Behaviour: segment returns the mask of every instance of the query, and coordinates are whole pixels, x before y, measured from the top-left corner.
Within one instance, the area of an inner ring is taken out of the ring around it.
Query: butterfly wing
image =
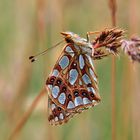
[[[93,64],[90,56],[86,54],[82,54],[82,52],[81,48],[71,43],[72,44],[67,44],[64,48],[60,57],[54,67],[52,72],[49,76],[46,83],[46,86],[49,92],[49,96],[53,103],[59,107],[64,111],[63,114],[68,112],[72,114],[73,117],[73,113],[79,113],[88,108],[95,105],[100,101],[100,97],[98,93],[97,78],[95,73],[94,70]]]

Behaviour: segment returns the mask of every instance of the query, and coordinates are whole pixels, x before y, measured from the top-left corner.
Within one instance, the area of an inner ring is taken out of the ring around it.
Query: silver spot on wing
[[[67,56],[63,56],[59,62],[60,67],[63,69],[65,69],[69,64],[69,58]]]
[[[92,77],[93,77],[94,81],[98,82],[97,81],[97,79],[92,69],[90,67],[89,72]]]
[[[58,98],[58,101],[62,104],[64,104],[66,99],[66,97],[65,93],[61,93]]]
[[[69,101],[67,108],[70,109],[74,108],[75,107],[72,101]]]
[[[88,87],[87,89],[88,91],[93,93],[94,95],[96,93],[94,88],[92,87]]]
[[[70,48],[72,47],[67,46],[66,48],[66,52],[72,52],[74,51]]]
[[[79,85],[82,85],[82,81],[80,79],[79,81]]]
[[[79,96],[80,97],[76,97],[74,100],[75,106],[78,106],[83,104],[83,101],[81,97]]]
[[[86,104],[92,103],[91,102],[88,98],[84,97],[83,99],[83,103]]]
[[[84,59],[82,55],[79,55],[79,61],[80,69],[83,69],[85,64],[84,61]]]
[[[50,90],[52,90],[52,85],[48,84],[50,85],[47,85]]]
[[[96,105],[99,103],[95,100],[92,100],[92,102],[95,106]]]
[[[63,114],[61,113],[60,112],[59,119],[63,120],[64,118]]]
[[[86,54],[84,55],[86,55],[88,59],[90,64],[91,64],[92,67],[94,67],[93,61],[90,55]]]
[[[73,57],[74,55],[74,51],[70,48],[72,47],[67,46],[65,50],[67,52]]]
[[[71,69],[69,73],[69,81],[72,86],[76,81],[78,77],[78,73],[76,69]]]
[[[56,105],[54,104],[53,105],[52,103],[51,108],[53,111],[56,107]]]
[[[54,86],[52,89],[52,96],[55,98],[57,98],[58,94],[60,90],[58,86]]]
[[[55,117],[54,121],[55,119],[56,123],[58,121],[58,117]]]
[[[87,84],[91,83],[91,81],[88,75],[86,74],[85,73],[82,77],[83,80],[85,84]]]
[[[54,69],[52,73],[52,77],[53,76],[57,77],[59,73],[60,72],[56,69]]]

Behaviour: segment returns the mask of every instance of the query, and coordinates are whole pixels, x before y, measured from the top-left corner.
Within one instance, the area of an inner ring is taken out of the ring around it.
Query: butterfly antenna
[[[47,51],[53,48],[54,48],[62,43],[64,40],[63,40],[59,42],[53,46],[45,50],[44,51],[37,54],[33,56],[31,56],[30,55],[29,60],[32,62],[36,61],[39,56],[46,54]]]

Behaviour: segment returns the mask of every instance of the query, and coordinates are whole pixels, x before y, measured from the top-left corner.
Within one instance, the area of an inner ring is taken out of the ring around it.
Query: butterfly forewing
[[[52,72],[48,78],[46,84],[47,88],[49,92],[49,97],[51,101],[49,106],[55,105],[55,109],[51,109],[49,119],[51,123],[56,124],[60,124],[67,121],[70,117],[71,118],[74,114],[79,113],[86,109],[95,105],[100,101],[100,97],[98,93],[97,78],[94,69],[92,61],[89,55],[82,53],[82,49],[80,47],[76,46],[72,43],[70,43],[65,46],[63,51],[54,67]],[[60,112],[61,112],[61,117],[63,114],[63,120],[59,119]],[[56,107],[57,108],[61,109],[60,111],[56,111],[56,116],[55,113]],[[67,118],[67,113],[69,113],[69,115]]]
[[[72,61],[75,56],[76,50],[73,50],[72,47],[73,47],[72,44],[67,44],[63,51],[61,55],[54,67],[52,72],[48,78],[46,84],[49,91],[49,95],[53,102],[55,102],[57,105],[66,110],[67,109],[66,105],[68,104],[67,102],[67,98],[71,99],[71,91],[69,87],[68,86],[68,73],[67,75],[68,68]]]

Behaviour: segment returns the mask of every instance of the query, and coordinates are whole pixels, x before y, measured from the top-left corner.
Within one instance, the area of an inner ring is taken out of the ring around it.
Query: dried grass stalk
[[[108,29],[107,28],[101,32],[95,39],[92,43],[94,47],[94,58],[92,59],[101,59],[111,54],[116,55],[120,54],[119,53],[119,50],[117,50],[121,47],[122,43],[122,39],[124,35],[124,31],[120,29],[116,28],[112,28]]]

